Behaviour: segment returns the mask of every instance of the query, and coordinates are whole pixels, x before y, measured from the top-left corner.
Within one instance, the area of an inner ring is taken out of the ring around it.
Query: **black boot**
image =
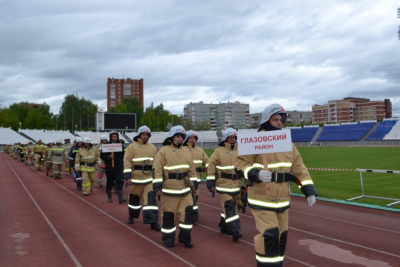
[[[134,224],[134,218],[129,216],[128,219],[128,224]]]
[[[161,231],[161,228],[159,224],[157,223],[151,223],[151,230],[160,231]]]
[[[106,191],[108,196],[108,201],[109,203],[113,203],[111,190],[108,190]]]
[[[239,231],[235,231],[235,233],[234,231],[232,237],[234,242],[237,242],[241,237],[242,239],[242,235]]]
[[[119,202],[120,204],[127,201],[126,200],[126,199],[123,198],[123,195],[122,190],[118,190],[117,192],[119,200]]]

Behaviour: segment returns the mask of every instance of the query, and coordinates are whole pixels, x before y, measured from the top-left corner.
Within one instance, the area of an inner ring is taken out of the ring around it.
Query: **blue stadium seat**
[[[362,139],[375,124],[375,122],[367,122],[365,123],[349,124],[333,126],[325,126],[316,141],[358,141]]]
[[[292,141],[295,142],[311,142],[312,139],[316,133],[318,129],[318,127],[306,127],[304,128],[296,128],[290,129],[291,131]]]
[[[383,140],[383,139],[392,129],[395,124],[396,124],[397,120],[383,120],[379,125],[369,136],[366,140]]]

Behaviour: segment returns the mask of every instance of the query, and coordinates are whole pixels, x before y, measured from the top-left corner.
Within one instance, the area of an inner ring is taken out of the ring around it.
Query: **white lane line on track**
[[[378,250],[373,248],[367,247],[349,242],[340,240],[333,238],[328,237],[314,233],[291,227],[290,227],[291,229],[304,233],[326,239],[349,245],[354,246],[368,250],[369,250],[383,254],[392,256],[398,258],[400,258],[400,255],[398,255],[382,251]]]
[[[19,181],[22,186],[25,190],[31,199],[34,204],[41,214],[50,227],[61,243],[74,262],[77,267],[81,267],[82,266],[71,250],[50,221],[49,219],[40,207],[20,178],[10,164],[8,160],[7,159],[7,163],[12,171]]]
[[[389,255],[400,258],[400,256],[386,252],[367,247],[353,243],[336,239],[329,237],[321,235],[306,231],[297,228],[291,227],[289,225],[289,229],[292,229],[296,231],[302,232],[307,234],[316,236],[327,239],[335,241],[341,243],[343,243],[354,246],[369,250],[387,255]],[[219,208],[206,204],[199,202],[197,203],[211,208],[218,209],[220,209]],[[240,214],[240,217],[245,216],[245,217],[254,218],[251,216],[243,214]]]
[[[338,222],[350,224],[360,226],[378,230],[390,232],[398,234],[400,234],[400,232],[394,230],[377,227],[372,226],[358,223],[348,221],[344,220],[341,220],[329,217],[318,215],[313,214],[299,211],[295,210],[291,210],[291,212],[299,213],[300,214],[304,214],[308,216],[318,217],[319,218],[336,221]]]
[[[127,229],[133,232],[154,245],[181,261],[189,266],[195,267],[197,265],[194,265],[188,261],[155,242],[149,238],[137,231],[132,228],[131,228],[111,215],[96,206],[85,199],[75,194],[75,193],[64,186],[58,183],[54,180],[40,172],[37,172],[41,175],[48,180],[59,186],[63,189],[75,196],[90,206],[94,208],[108,217],[121,225]]]
[[[289,259],[298,263],[305,265],[305,266],[314,267],[314,266],[296,259],[289,257],[285,255],[285,258]],[[217,233],[219,233],[219,231],[215,229],[208,227],[208,226],[197,223],[195,224],[197,225],[207,229]],[[208,207],[221,210],[220,209],[220,208],[214,206],[199,202],[196,203],[207,207]],[[240,239],[239,240],[239,241],[254,247],[254,244],[250,242]],[[244,214],[240,213],[240,217],[245,216],[243,217],[247,217],[251,219],[255,219],[251,216]],[[227,235],[226,237],[228,237]]]
[[[316,217],[339,222],[344,223],[355,225],[369,228],[379,230],[400,234],[400,232],[398,231],[382,228],[372,226],[364,224],[352,222],[351,221],[341,220],[331,217],[324,216],[318,215],[313,214],[296,210],[291,208],[290,210],[291,214],[292,212],[296,213],[303,214],[310,216]],[[252,218],[254,217],[245,214],[239,213],[242,218],[242,216]],[[201,192],[205,192],[209,192],[205,190],[201,190]],[[202,205],[213,207],[208,205],[207,205],[202,203]]]

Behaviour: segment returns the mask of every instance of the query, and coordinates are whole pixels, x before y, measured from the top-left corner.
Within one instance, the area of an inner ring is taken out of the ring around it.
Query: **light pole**
[[[77,125],[75,125],[75,134],[77,131]]]
[[[19,127],[21,131],[22,128],[22,122],[19,122]]]

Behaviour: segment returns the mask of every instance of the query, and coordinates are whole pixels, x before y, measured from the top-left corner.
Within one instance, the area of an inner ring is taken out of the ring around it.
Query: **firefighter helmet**
[[[107,139],[106,135],[101,135],[100,140],[107,140]]]
[[[175,125],[177,126],[173,126],[169,131],[167,137],[164,141],[163,144],[164,146],[167,145],[169,140],[173,140],[171,139],[176,135],[182,135],[184,140],[186,137],[186,132],[184,128],[180,125]]]
[[[195,137],[196,141],[198,140],[198,136],[196,132],[192,130],[190,130],[186,132],[186,137],[183,144],[186,145],[188,141],[188,138],[191,136]]]
[[[268,122],[272,115],[281,115],[282,119],[282,123],[284,123],[286,122],[287,114],[284,109],[281,105],[275,103],[275,104],[270,105],[265,108],[262,114],[262,119],[261,117],[260,125],[264,124],[264,123]]]
[[[83,143],[90,143],[91,141],[92,140],[88,137],[84,137],[83,139]]]
[[[232,128],[228,128],[223,131],[222,138],[221,142],[219,142],[218,146],[224,146],[224,142],[228,139],[227,138],[231,136],[235,136],[237,139],[237,134],[236,130],[235,130]]]
[[[75,141],[77,142],[75,143],[81,142],[84,140],[80,137],[77,137]]]
[[[151,132],[150,128],[145,125],[144,125],[140,127],[137,132],[133,139],[134,141],[138,141],[137,140],[140,136],[141,133],[148,133],[149,139],[151,136]]]

